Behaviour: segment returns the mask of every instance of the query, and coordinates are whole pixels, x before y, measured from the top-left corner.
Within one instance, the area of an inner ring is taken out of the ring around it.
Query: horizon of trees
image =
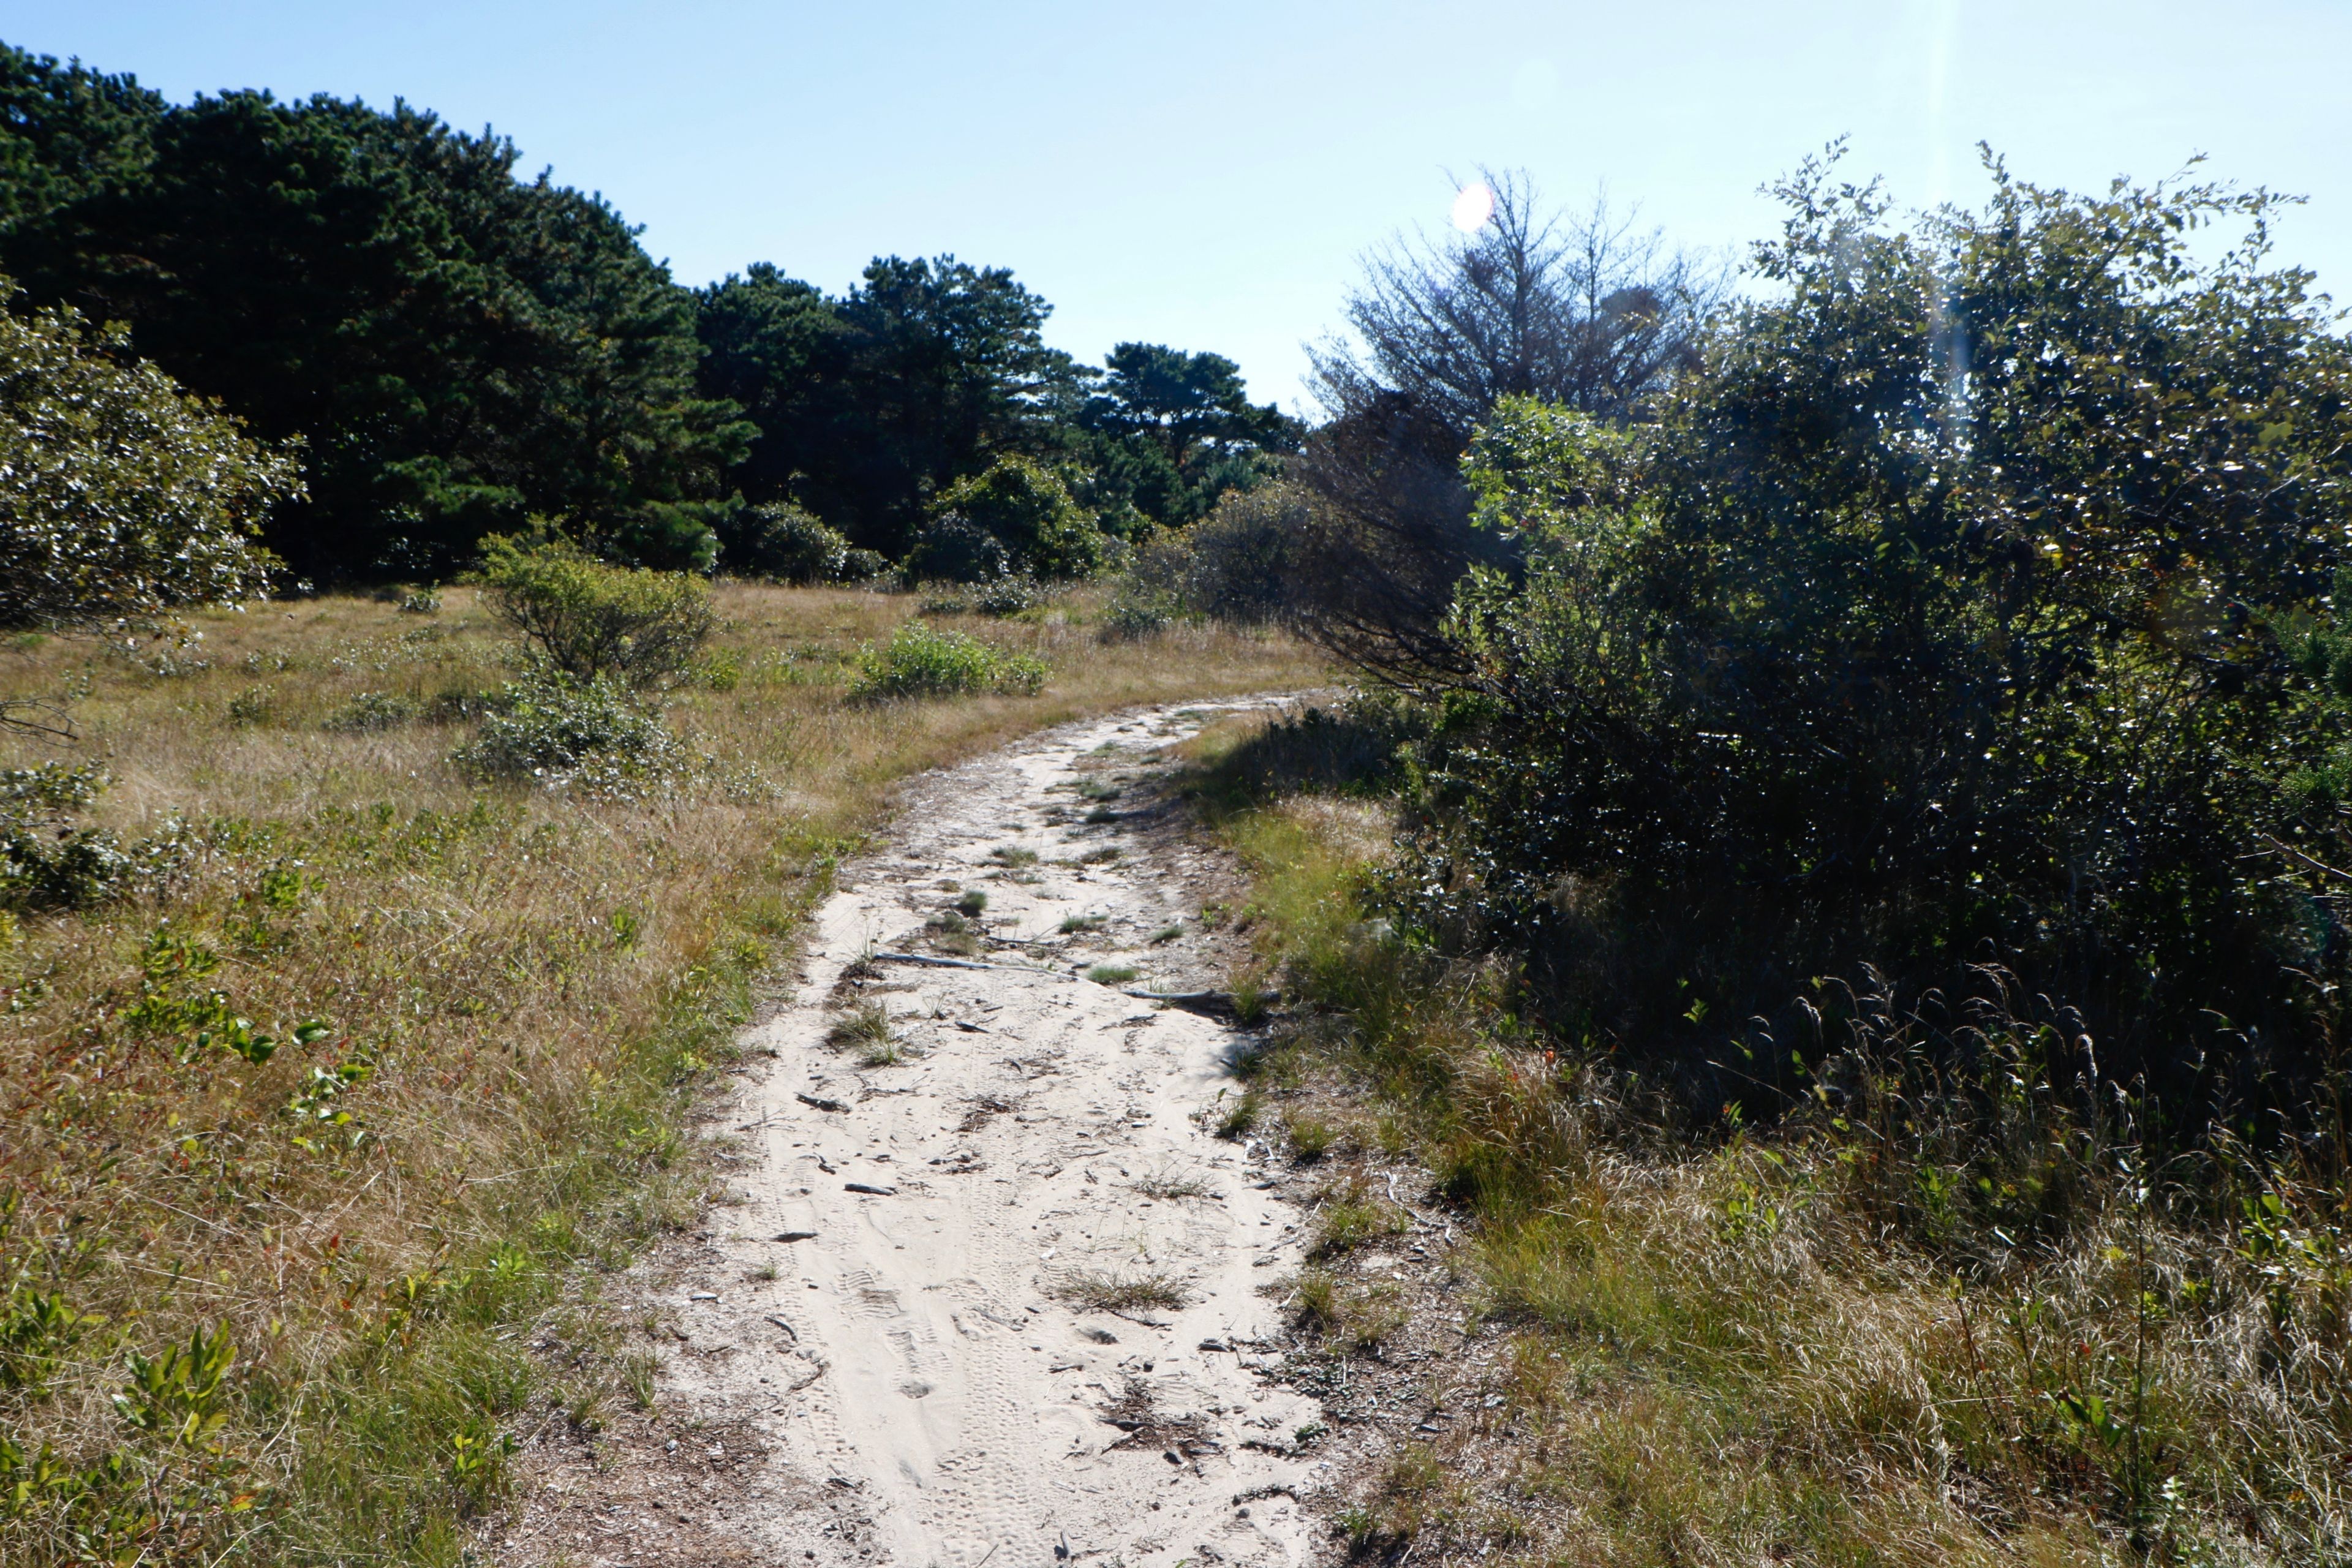
[[[1223,490],[1260,482],[1303,433],[1272,406],[1250,405],[1237,366],[1221,355],[1118,343],[1099,370],[1043,343],[1048,303],[1004,270],[941,258],[879,258],[838,298],[763,262],[700,289],[677,284],[612,204],[540,175],[524,179],[510,139],[462,132],[400,100],[387,111],[323,95],[283,103],[266,91],[230,91],[174,104],[135,80],[0,44],[0,271],[21,288],[20,308],[71,307],[191,392],[217,401],[267,445],[300,452],[306,494],[272,510],[262,541],[298,574],[327,581],[439,577],[467,563],[483,536],[544,521],[609,556],[641,564],[709,570],[751,508],[786,502],[811,512],[861,547],[904,554],[949,490],[1013,458],[1052,468],[1107,533],[1129,536],[1202,516]]]

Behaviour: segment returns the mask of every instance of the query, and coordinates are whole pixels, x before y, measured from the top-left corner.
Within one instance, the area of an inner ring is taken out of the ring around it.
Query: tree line
[[[1299,432],[1272,407],[1249,403],[1236,365],[1220,355],[1126,342],[1098,370],[1042,342],[1049,304],[1004,270],[940,258],[879,258],[839,297],[762,264],[699,290],[677,284],[610,202],[520,170],[510,139],[464,132],[414,107],[236,90],[173,104],[135,80],[0,45],[0,268],[19,288],[18,309],[70,309],[93,329],[119,326],[101,352],[139,357],[236,417],[254,438],[299,456],[303,492],[268,510],[261,540],[297,574],[323,581],[440,577],[469,562],[484,537],[541,525],[630,563],[710,570],[730,545],[755,555],[765,508],[812,515],[860,548],[899,558],[939,517],[943,494],[1009,460],[1058,490],[1106,537],[1131,537],[1202,515],[1224,490],[1257,482]]]

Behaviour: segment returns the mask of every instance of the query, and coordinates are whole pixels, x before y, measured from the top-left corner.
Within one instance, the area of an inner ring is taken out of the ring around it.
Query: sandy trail
[[[815,921],[795,1001],[749,1039],[773,1061],[742,1090],[728,1131],[745,1143],[739,1205],[716,1212],[709,1250],[664,1289],[688,1348],[667,1358],[662,1392],[706,1428],[755,1432],[772,1485],[738,1493],[772,1500],[730,1512],[755,1561],[918,1568],[1051,1568],[1059,1562],[1306,1563],[1311,1526],[1290,1487],[1306,1489],[1315,1462],[1285,1451],[1318,1406],[1252,1372],[1281,1308],[1263,1289],[1299,1263],[1301,1215],[1262,1185],[1262,1150],[1214,1139],[1202,1112],[1233,1087],[1223,1068],[1238,1037],[1231,1026],[1072,973],[1095,963],[1133,965],[1131,986],[1197,983],[1164,928],[1195,921],[1176,868],[1137,858],[1136,820],[1094,820],[1132,805],[1136,783],[1107,811],[1076,793],[1080,776],[1155,772],[1154,752],[1234,703],[1149,710],[1063,727],[912,785],[888,851],[849,868]],[[933,953],[924,925],[969,889],[985,891],[987,932],[1034,945],[988,945],[976,958],[1022,968],[954,969],[861,958],[901,948]],[[824,1042],[827,1026],[851,999],[882,1003],[908,1054],[877,1067]],[[1174,1284],[1181,1306],[1087,1307],[1082,1286]],[[1073,915],[1102,922],[1073,940],[1060,930]]]

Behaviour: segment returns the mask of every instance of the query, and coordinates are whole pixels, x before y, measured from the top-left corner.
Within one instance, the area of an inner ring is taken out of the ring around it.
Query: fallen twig
[[[1065,979],[1074,978],[1058,971],[1041,966],[1003,964],[977,961],[938,957],[922,954],[886,952],[870,954],[870,961],[914,964],[921,966],[971,970],[993,970]]]

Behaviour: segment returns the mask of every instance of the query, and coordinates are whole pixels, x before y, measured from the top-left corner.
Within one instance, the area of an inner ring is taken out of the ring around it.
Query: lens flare
[[[1474,183],[1460,191],[1452,205],[1450,216],[1453,226],[1465,234],[1475,233],[1493,216],[1495,200],[1492,191],[1483,183]]]

